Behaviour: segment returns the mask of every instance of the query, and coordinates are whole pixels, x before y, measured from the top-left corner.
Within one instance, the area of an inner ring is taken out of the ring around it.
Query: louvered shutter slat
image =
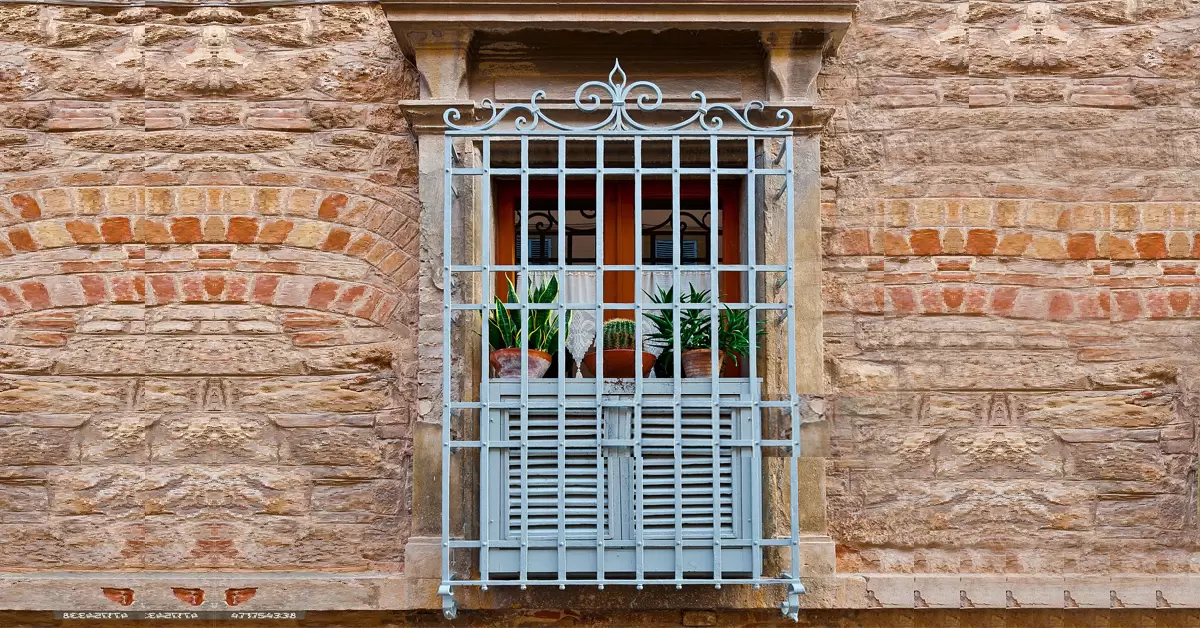
[[[527,506],[525,513],[530,537],[556,537],[559,529],[559,458],[557,446],[559,435],[557,415],[542,415],[530,414],[526,421],[528,448],[526,455],[526,474],[524,488],[521,482],[522,459],[520,449],[510,449],[507,461],[508,516],[507,527],[508,538],[516,539],[521,537],[521,496],[523,487]],[[568,446],[564,452],[562,471],[564,488],[563,512],[565,533],[568,538],[596,538],[597,505],[602,504],[602,515],[607,521],[609,505],[602,489],[607,475],[606,466],[602,463],[601,476],[597,477],[596,448],[572,446],[571,441],[596,440],[595,415],[569,415],[564,428]],[[513,440],[521,439],[521,416],[516,412],[507,414],[508,437]]]
[[[733,435],[732,416],[727,412],[720,415],[715,433],[711,413],[704,411],[681,415],[680,420],[680,435],[684,443],[679,468],[681,501],[677,501],[675,485],[676,463],[674,447],[646,447],[643,463],[643,504],[646,535],[651,538],[672,537],[676,534],[676,512],[680,513],[684,537],[692,538],[712,538],[713,526],[714,489],[717,495],[721,536],[727,538],[734,536],[733,452],[729,447],[719,448],[718,465],[719,486],[713,487],[713,449],[709,446],[687,446],[689,439],[711,442],[715,435],[718,441],[731,439]],[[669,414],[644,414],[642,432],[646,438],[675,438],[674,417]]]

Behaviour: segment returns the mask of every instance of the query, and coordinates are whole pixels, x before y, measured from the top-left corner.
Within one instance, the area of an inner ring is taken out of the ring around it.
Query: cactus
[[[616,318],[605,322],[603,326],[603,345],[605,349],[634,349],[636,345],[636,322],[630,319]]]

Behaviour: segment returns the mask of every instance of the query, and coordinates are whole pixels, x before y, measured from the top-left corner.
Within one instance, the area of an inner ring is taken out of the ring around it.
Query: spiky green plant
[[[558,352],[559,338],[558,314],[551,310],[523,310],[515,314],[506,307],[506,303],[518,303],[520,299],[511,278],[508,281],[508,292],[505,301],[495,296],[494,307],[489,317],[489,345],[492,350],[522,347],[522,315],[529,311],[528,321],[529,348],[552,354]],[[557,278],[552,276],[547,282],[535,286],[531,280],[527,293],[527,302],[531,304],[552,304],[557,302],[559,289]],[[571,312],[567,312],[565,323],[569,325]]]
[[[701,349],[714,349],[711,337],[712,321],[710,312],[704,309],[684,309],[679,312],[679,331],[676,335],[673,317],[670,309],[647,313],[647,317],[657,329],[647,337],[647,341],[663,349],[659,362],[670,365],[672,358],[671,353],[674,347],[674,338],[678,335],[680,352]],[[723,309],[719,314],[717,346],[728,354],[736,366],[738,359],[749,355],[751,336],[748,310],[733,310],[727,305],[722,305]],[[710,304],[711,293],[707,290],[698,291],[690,285],[688,293],[680,295],[679,304]],[[646,293],[654,303],[670,305],[675,301],[673,289],[660,289],[655,293]],[[758,321],[753,341],[757,344],[757,337],[765,332],[763,321]]]
[[[605,322],[603,329],[603,349],[634,349],[636,345],[636,321],[619,317]]]

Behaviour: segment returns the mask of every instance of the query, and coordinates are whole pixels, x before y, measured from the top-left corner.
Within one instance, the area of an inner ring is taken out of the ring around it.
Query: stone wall
[[[864,0],[857,21],[819,82],[824,103],[838,108],[824,139],[825,323],[830,419],[829,518],[841,572],[1134,573],[1197,572],[1196,421],[1200,414],[1200,294],[1196,277],[1200,240],[1200,4],[1192,0],[967,3]]]
[[[401,571],[410,526],[412,415],[416,410],[418,213],[415,142],[395,102],[417,96],[416,75],[376,5],[335,5],[280,8],[98,9],[6,4],[0,15],[0,571],[192,569]],[[1200,4],[1195,0],[1091,0],[1044,3],[863,0],[857,22],[819,80],[823,103],[836,107],[823,146],[829,527],[838,545],[839,573],[1188,573],[1197,572],[1196,422],[1200,414],[1200,288]],[[866,615],[826,616],[831,625],[871,625]],[[898,613],[879,625],[918,625],[925,619]],[[985,612],[952,621],[1003,625]],[[1077,620],[1061,613],[1039,615],[1055,626]],[[552,615],[511,618],[515,624],[564,619]]]
[[[408,417],[414,401],[416,216],[414,139],[394,102],[416,94],[415,78],[378,7],[363,4],[282,8],[96,9],[8,4],[0,8],[0,422],[0,571],[75,569],[401,569],[409,524],[411,442]]]

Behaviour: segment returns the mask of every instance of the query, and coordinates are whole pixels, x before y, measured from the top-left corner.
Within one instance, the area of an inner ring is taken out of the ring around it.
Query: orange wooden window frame
[[[604,233],[604,262],[615,265],[634,265],[636,248],[634,206],[634,182],[630,180],[613,180],[605,182]],[[514,213],[518,210],[520,201],[520,183],[512,180],[496,180],[495,185],[495,263],[499,265],[515,265],[515,228]],[[717,183],[721,221],[720,256],[726,263],[741,263],[741,239],[740,182],[722,179]],[[634,272],[611,272],[605,279],[605,303],[634,303],[636,293]],[[718,279],[721,292],[725,300],[742,301],[741,272],[723,272]],[[701,181],[682,181],[680,187],[680,200],[707,200],[710,195],[710,183]],[[672,185],[666,181],[643,181],[642,199],[659,200],[672,199]],[[529,195],[530,199],[553,200],[558,198],[557,181],[529,181]],[[573,200],[595,199],[595,183],[590,181],[567,181],[567,197]],[[505,298],[507,279],[515,280],[514,273],[502,273],[496,285],[496,295]],[[606,319],[630,315],[617,310],[607,310]]]

